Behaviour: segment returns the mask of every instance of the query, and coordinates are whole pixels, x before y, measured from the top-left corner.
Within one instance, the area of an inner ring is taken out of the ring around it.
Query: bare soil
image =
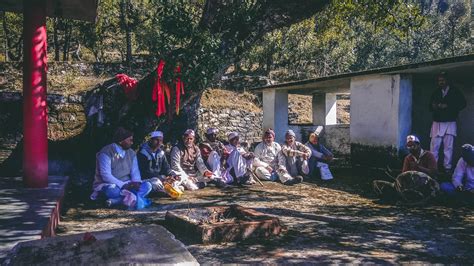
[[[474,263],[474,214],[472,206],[448,206],[439,203],[421,207],[393,206],[380,204],[371,197],[369,181],[346,172],[335,172],[336,179],[328,183],[318,180],[314,180],[290,187],[277,183],[265,182],[263,187],[256,185],[245,188],[234,188],[227,190],[221,190],[211,187],[193,192],[186,191],[182,199],[176,201],[161,197],[153,197],[153,205],[145,211],[131,211],[103,208],[87,199],[89,191],[83,188],[73,187],[66,198],[64,216],[58,229],[58,234],[62,235],[148,224],[164,224],[164,216],[167,210],[219,205],[238,204],[255,209],[263,213],[277,216],[285,227],[281,235],[273,238],[213,245],[196,244],[185,238],[179,238],[200,263],[380,263],[404,263],[408,262],[431,263]]]

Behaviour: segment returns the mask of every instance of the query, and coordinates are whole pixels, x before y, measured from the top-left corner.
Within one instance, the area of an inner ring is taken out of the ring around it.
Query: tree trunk
[[[129,3],[128,0],[121,0],[120,7],[120,19],[122,28],[125,32],[126,42],[126,60],[127,64],[130,64],[132,60],[132,44],[131,31],[130,26],[128,20],[129,7]]]
[[[10,45],[9,41],[8,32],[9,32],[6,19],[6,16],[5,12],[1,12],[2,14],[2,21],[4,33],[5,41],[4,40],[5,54],[5,61],[9,61],[9,49]]]
[[[58,33],[59,35],[58,28],[58,18],[54,18],[53,21],[53,44],[55,56],[54,57],[54,61],[59,61],[60,59],[60,51],[59,40]]]
[[[63,61],[68,61],[69,59],[70,40],[71,38],[71,29],[72,27],[69,22],[66,21],[65,24],[64,36],[63,53]]]

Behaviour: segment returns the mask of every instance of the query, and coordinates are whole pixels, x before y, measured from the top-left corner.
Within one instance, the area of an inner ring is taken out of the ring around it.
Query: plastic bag
[[[308,175],[310,171],[309,167],[308,160],[303,160],[301,168],[302,168],[302,173],[306,175]]]
[[[318,162],[317,167],[318,167],[320,171],[322,181],[323,180],[329,180],[333,179],[333,176],[331,172],[330,171],[328,164],[324,163]]]

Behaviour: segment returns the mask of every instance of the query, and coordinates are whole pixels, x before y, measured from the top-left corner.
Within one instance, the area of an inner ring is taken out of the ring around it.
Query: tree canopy
[[[146,60],[157,63],[160,58],[168,62],[167,67],[172,68],[178,63],[183,65],[185,82],[192,85],[192,89],[200,90],[206,87],[210,81],[220,77],[231,64],[236,71],[263,73],[277,79],[289,79],[313,77],[384,66],[422,61],[472,52],[469,24],[470,2],[466,0],[396,0],[385,1],[369,0],[308,0],[294,1],[272,0],[189,0],[101,0],[96,24],[48,17],[48,55],[50,61],[126,62]],[[4,40],[0,46],[0,61],[22,61],[22,14],[1,12],[2,24],[0,35]]]

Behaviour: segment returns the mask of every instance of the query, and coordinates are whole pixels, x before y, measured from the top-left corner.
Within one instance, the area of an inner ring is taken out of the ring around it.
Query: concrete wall
[[[412,131],[420,137],[423,148],[429,149],[430,138],[429,136],[431,127],[432,119],[431,113],[428,108],[429,104],[429,100],[432,93],[436,88],[436,78],[435,74],[419,74],[413,76],[413,129]],[[460,153],[460,146],[465,143],[474,144],[474,80],[471,78],[473,73],[456,72],[452,73],[448,73],[450,76],[452,86],[454,86],[461,90],[467,101],[467,106],[459,115],[457,123],[458,127],[458,135],[455,141],[455,147],[453,161],[453,165],[459,159]]]
[[[263,128],[272,128],[275,130],[276,138],[276,142],[282,142],[284,139],[284,135],[288,128],[288,93],[285,91],[270,90],[272,89],[263,91]]]
[[[321,139],[323,144],[327,147],[337,156],[342,156],[349,157],[351,152],[350,147],[350,126],[347,124],[340,124],[336,125],[332,125],[324,126],[323,134]],[[304,143],[308,142],[309,134],[314,131],[317,127],[316,125],[291,125],[288,127],[295,132],[297,140]]]
[[[350,133],[352,158],[354,163],[363,165],[381,167],[388,164],[398,164],[396,159],[399,158],[398,152],[404,145],[403,143],[406,136],[411,130],[411,84],[410,77],[404,77],[400,75],[372,75],[351,78],[351,116]]]

